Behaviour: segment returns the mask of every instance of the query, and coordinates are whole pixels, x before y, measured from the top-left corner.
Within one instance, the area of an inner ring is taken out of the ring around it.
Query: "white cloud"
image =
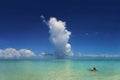
[[[51,17],[49,21],[47,22],[47,26],[48,25],[50,30],[49,31],[50,35],[50,39],[52,43],[53,43],[56,48],[57,49],[56,54],[59,58],[59,56],[63,56],[67,55],[72,56],[73,54],[71,50],[71,44],[69,43],[68,42],[70,38],[71,32],[66,29],[66,23],[60,20],[58,20],[54,17]]]
[[[42,57],[43,57],[47,54],[44,52],[41,53],[37,56]]]
[[[39,17],[44,21],[42,22],[46,23],[45,17],[42,15]]]
[[[27,49],[23,49],[17,50],[13,48],[6,48],[8,49],[0,50],[0,58],[4,59],[17,58],[28,58],[36,56],[34,53],[35,52],[31,52],[33,51]]]
[[[22,57],[30,57],[37,56],[33,53],[35,52],[30,51],[32,50],[24,49],[20,49],[19,52]]]
[[[86,36],[90,35],[88,34],[90,33],[85,33]]]
[[[78,57],[83,57],[96,58],[101,58],[99,57],[104,58],[119,58],[120,56],[119,54],[78,54]]]

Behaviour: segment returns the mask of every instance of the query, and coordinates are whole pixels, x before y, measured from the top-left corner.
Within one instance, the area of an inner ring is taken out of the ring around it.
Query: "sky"
[[[24,49],[28,49],[32,51],[36,54],[38,54],[42,52],[52,52],[56,51],[54,46],[50,41],[49,36],[50,38],[49,29],[48,27],[39,16],[44,15],[44,16],[47,21],[51,18],[49,17],[54,17],[58,20],[60,20],[64,22],[66,22],[66,26],[67,30],[71,32],[70,38],[68,42],[71,44],[71,50],[72,50],[74,54],[80,53],[85,54],[120,54],[120,6],[120,2],[119,1],[111,0],[107,1],[103,0],[4,0],[0,1],[0,49],[4,50],[5,49],[10,48],[14,48],[17,50]]]

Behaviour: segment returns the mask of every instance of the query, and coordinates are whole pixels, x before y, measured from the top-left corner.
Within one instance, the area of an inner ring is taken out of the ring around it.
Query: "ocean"
[[[44,59],[42,60],[1,60],[0,63],[0,80],[120,80],[120,60],[112,59],[100,59],[102,60],[96,59],[76,59],[72,60],[68,59]],[[96,67],[98,71],[94,72],[89,70],[94,67]]]

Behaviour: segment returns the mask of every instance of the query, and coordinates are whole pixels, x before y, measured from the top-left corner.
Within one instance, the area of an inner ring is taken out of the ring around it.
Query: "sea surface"
[[[73,60],[67,59],[50,59],[46,60],[0,60],[0,80],[120,80],[120,60],[111,59],[107,60],[108,59],[103,60],[85,59],[82,60],[78,59]],[[98,71],[96,72],[90,71],[89,69],[93,68],[91,67],[96,67]]]

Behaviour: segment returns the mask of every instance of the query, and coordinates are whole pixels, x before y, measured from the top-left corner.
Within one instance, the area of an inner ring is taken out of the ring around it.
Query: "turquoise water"
[[[9,61],[0,61],[0,80],[120,80],[120,64],[120,60],[24,60],[18,61],[13,60]],[[94,66],[99,70],[96,72],[89,71],[90,68],[94,67]]]

